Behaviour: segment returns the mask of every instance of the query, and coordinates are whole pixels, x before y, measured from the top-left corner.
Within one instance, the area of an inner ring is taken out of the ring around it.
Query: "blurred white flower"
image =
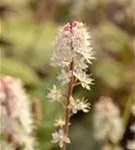
[[[0,96],[1,94],[0,101],[0,111],[1,109],[0,116],[0,129],[1,127],[0,134],[7,136],[4,138],[8,139],[8,135],[9,135],[13,138],[12,139],[13,144],[16,143],[19,145],[23,145],[25,146],[24,150],[33,150],[34,148],[34,139],[31,135],[32,131],[34,127],[33,125],[33,121],[31,112],[30,107],[30,102],[23,88],[22,82],[18,79],[13,78],[9,76],[5,76],[7,77],[1,77],[0,80]]]
[[[83,97],[80,101],[80,99],[74,100],[71,96],[70,101],[70,103],[68,107],[70,109],[71,109],[74,114],[75,114],[79,111],[81,110],[85,113],[89,112],[90,107],[90,103],[88,103],[86,99],[85,101]]]
[[[94,117],[94,122],[95,134],[95,138],[98,140],[103,140],[101,141],[109,140],[113,143],[115,144],[116,143],[122,138],[123,132],[122,120],[121,120],[119,108],[116,106],[114,104],[111,98],[107,97],[101,97],[100,99],[95,106]]]
[[[132,141],[128,141],[127,146],[128,149],[131,150],[135,150],[135,140],[130,140]]]
[[[63,131],[61,128],[58,132],[52,133],[52,136],[53,140],[52,138],[52,143],[59,143],[59,146],[62,148],[64,144],[65,143],[69,144],[70,143],[70,139],[66,136],[65,136]]]
[[[130,126],[130,130],[134,133],[135,133],[135,123]]]
[[[131,112],[135,117],[135,103],[134,103],[131,108]]]
[[[56,89],[58,88],[54,85],[53,84],[53,89],[51,89],[49,95],[48,93],[48,98],[52,101],[60,101],[60,100],[62,96],[60,89]]]

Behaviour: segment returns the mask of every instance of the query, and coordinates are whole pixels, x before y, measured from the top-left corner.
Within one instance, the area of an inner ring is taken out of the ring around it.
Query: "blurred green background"
[[[86,91],[79,87],[76,89],[74,94],[80,96],[84,96],[89,99],[92,105],[92,108],[89,114],[80,113],[72,117],[71,122],[73,123],[70,127],[70,135],[72,144],[68,146],[68,150],[99,150],[100,144],[95,141],[92,126],[92,115],[94,103],[98,100],[99,96],[111,96],[120,108],[123,119],[126,127],[128,116],[128,105],[131,101],[132,93],[134,89],[134,83],[135,79],[133,75],[134,70],[135,32],[134,28],[135,26],[135,15],[134,0],[55,0],[0,0],[0,26],[1,30],[0,37],[0,62],[1,66],[0,73],[5,75],[9,75],[21,78],[24,82],[25,87],[33,103],[33,112],[36,124],[37,124],[37,130],[35,134],[37,138],[37,150],[57,150],[54,144],[51,144],[51,134],[54,130],[53,122],[55,118],[61,115],[61,108],[54,103],[50,103],[47,98],[48,88],[51,88],[53,84],[59,85],[59,82],[55,79],[59,72],[50,66],[50,59],[53,49],[53,44],[58,26],[73,20],[82,21],[88,26],[93,38],[93,47],[96,52],[96,58],[97,58],[89,68],[90,72],[95,81],[90,91]]]

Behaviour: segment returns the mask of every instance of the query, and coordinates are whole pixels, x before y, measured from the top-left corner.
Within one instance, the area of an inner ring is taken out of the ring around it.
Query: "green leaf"
[[[103,59],[99,60],[95,63],[94,70],[95,73],[97,77],[98,77],[103,81],[104,81],[105,84],[112,88],[116,89],[120,87],[121,85],[122,78],[121,78],[123,70],[123,68],[121,64],[115,60],[111,58],[105,58],[107,59]]]
[[[39,84],[40,82],[40,81],[35,73],[30,67],[23,63],[22,62],[11,59],[9,59],[2,57],[1,66],[1,68],[0,73],[6,75],[15,76],[13,77],[18,77],[23,80],[25,84],[31,86],[35,86]]]

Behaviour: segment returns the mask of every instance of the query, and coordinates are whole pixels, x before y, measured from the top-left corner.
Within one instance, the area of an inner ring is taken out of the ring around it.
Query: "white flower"
[[[64,85],[68,83],[69,83],[71,75],[71,72],[66,72],[63,68],[61,72],[62,73],[58,76],[58,80],[61,81],[61,84]]]
[[[57,89],[55,85],[53,85],[53,89],[51,89],[49,95],[48,93],[48,98],[52,101],[60,101],[60,99],[62,96],[61,91],[58,89]]]
[[[90,86],[92,83],[93,79],[92,79],[83,71],[76,71],[75,73],[74,71],[74,75],[81,83],[82,87],[88,89],[86,90],[90,90]]]
[[[135,140],[130,140],[132,141],[128,141],[127,146],[128,149],[131,150],[135,150]]]
[[[52,143],[59,143],[59,146],[62,148],[64,144],[64,143],[68,143],[66,144],[70,143],[70,139],[66,136],[65,136],[63,131],[61,128],[58,132],[52,133],[52,136],[53,140],[52,138]]]
[[[84,58],[80,58],[80,61],[79,59],[75,61],[75,62],[74,66],[75,64],[74,68],[75,72],[77,70],[82,70],[80,71],[85,70],[88,68],[88,64],[86,62]]]
[[[80,102],[78,104],[78,109],[83,111],[85,113],[89,112],[90,107],[90,103],[88,103],[86,99],[85,101],[83,97],[81,101],[80,99]]]
[[[70,103],[68,107],[70,109],[71,109],[74,114],[75,114],[79,111],[81,110],[86,113],[88,112],[90,108],[90,104],[86,102],[88,101],[86,99],[85,101],[83,97],[81,101],[80,99],[74,100],[71,96],[70,101]]]
[[[57,127],[61,127],[61,128],[65,125],[65,121],[60,118],[55,120],[55,124],[53,124]]]
[[[101,97],[99,101],[95,106],[94,116],[94,120],[95,136],[97,140],[109,140],[113,143],[115,144],[116,143],[122,138],[123,132],[122,120],[121,119],[119,110],[117,106],[115,106],[111,98],[107,97]]]
[[[110,128],[112,125],[112,132],[110,131],[109,130],[110,134],[110,139],[113,143],[117,143],[122,137],[123,133],[122,122],[121,118],[117,117],[116,118],[112,118],[112,121],[110,121],[110,125],[111,123]],[[110,129],[111,131],[111,128]]]

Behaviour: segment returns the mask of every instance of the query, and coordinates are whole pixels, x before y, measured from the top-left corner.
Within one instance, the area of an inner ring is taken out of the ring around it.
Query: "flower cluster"
[[[26,95],[21,82],[19,79],[16,79],[9,76],[5,76],[7,77],[0,77],[0,130],[0,136],[4,137],[1,139],[4,139],[0,141],[0,148],[1,146],[3,150],[12,150],[16,149],[20,147],[24,147],[24,150],[33,150],[34,148],[34,140],[32,136],[31,135],[33,128],[33,123],[32,116],[30,110],[30,103],[28,99],[27,95]]]
[[[53,137],[52,143],[56,143],[59,142],[59,146],[62,148],[64,144],[64,143],[68,143],[66,144],[70,143],[70,139],[65,135],[62,129],[61,130],[60,128],[58,132],[52,133],[52,137]]]
[[[62,96],[60,89],[56,89],[58,88],[54,85],[53,84],[53,89],[51,89],[49,95],[48,93],[48,98],[52,101],[60,101],[60,100]]]
[[[87,70],[89,63],[90,65],[93,58],[94,60],[94,54],[93,50],[91,46],[91,36],[88,31],[85,25],[81,22],[74,21],[68,23],[60,28],[59,28],[57,36],[55,42],[54,47],[55,45],[55,50],[51,59],[52,61],[52,65],[61,69],[61,73],[57,78],[60,82],[62,87],[65,84],[68,89],[66,94],[62,94],[62,90],[58,89],[54,84],[53,88],[48,95],[48,97],[51,101],[55,101],[58,102],[64,106],[64,117],[65,118],[56,120],[55,126],[57,127],[57,131],[56,132],[52,134],[53,140],[52,139],[53,144],[58,142],[60,147],[65,149],[65,145],[71,142],[68,136],[68,130],[70,123],[70,118],[72,114],[76,114],[78,111],[82,111],[86,113],[88,112],[90,108],[90,104],[84,98],[80,99],[75,99],[73,96],[73,90],[75,86],[80,85],[85,89],[90,90],[90,85],[93,84],[93,79],[87,74]],[[65,102],[61,101],[65,98]]]
[[[121,139],[123,134],[123,129],[120,114],[119,110],[114,104],[111,98],[109,97],[101,97],[98,103],[95,105],[94,120],[95,135],[96,139],[103,141],[109,140],[114,144],[116,144]]]
[[[81,110],[85,113],[89,112],[90,107],[90,103],[88,103],[86,99],[85,101],[83,97],[80,101],[80,99],[74,100],[72,96],[70,99],[70,105],[69,103],[68,107],[73,113],[74,114],[75,114],[79,111]]]
[[[132,140],[128,141],[128,142],[127,146],[128,150],[135,150],[135,140]]]

